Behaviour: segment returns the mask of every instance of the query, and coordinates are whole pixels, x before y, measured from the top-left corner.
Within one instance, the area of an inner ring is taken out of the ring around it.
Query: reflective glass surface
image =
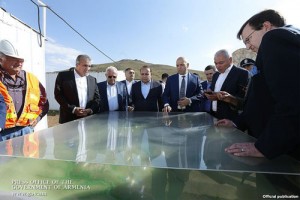
[[[47,129],[28,135],[0,143],[0,199],[7,196],[15,198],[26,197],[31,193],[31,198],[40,199],[102,199],[239,199],[255,199],[266,198],[268,194],[281,195],[298,195],[300,180],[300,163],[286,155],[273,160],[269,160],[262,158],[246,158],[236,157],[228,154],[223,150],[232,143],[239,142],[255,141],[255,139],[236,129],[214,126],[214,118],[206,113],[171,113],[167,114],[148,112],[110,112],[95,115]],[[24,195],[27,191],[28,195]]]

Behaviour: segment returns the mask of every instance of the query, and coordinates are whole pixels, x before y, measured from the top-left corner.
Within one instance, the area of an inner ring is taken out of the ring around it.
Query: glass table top
[[[288,156],[282,156],[272,160],[268,160],[264,158],[236,157],[229,154],[223,150],[228,146],[237,142],[242,142],[255,141],[255,139],[240,131],[234,128],[227,128],[214,126],[214,118],[206,113],[171,113],[167,114],[163,113],[143,112],[111,112],[98,114],[85,118],[43,130],[21,137],[6,141],[0,143],[0,158],[8,157],[19,157],[49,160],[54,160],[69,161],[79,163],[110,164],[108,165],[159,168],[215,171],[234,172],[247,172],[300,175],[300,163]]]

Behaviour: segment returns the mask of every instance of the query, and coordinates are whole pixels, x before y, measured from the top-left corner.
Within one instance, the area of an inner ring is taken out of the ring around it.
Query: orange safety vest
[[[5,128],[10,128],[18,126],[26,126],[30,125],[30,123],[36,119],[42,111],[39,107],[38,105],[40,100],[40,96],[39,81],[33,74],[26,72],[26,91],[23,110],[19,118],[17,118],[17,114],[15,110],[15,108],[12,97],[9,94],[5,85],[1,82],[0,83],[0,91],[3,96],[6,103],[7,109]]]

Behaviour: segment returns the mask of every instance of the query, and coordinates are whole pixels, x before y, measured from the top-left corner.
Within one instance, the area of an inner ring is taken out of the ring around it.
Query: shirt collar
[[[151,79],[149,82],[145,83],[141,81],[141,84],[144,85],[149,85],[151,83]]]
[[[116,81],[114,85],[107,84],[109,83],[106,81],[107,85],[107,86],[112,87],[116,86],[116,82],[117,83]]]
[[[126,84],[130,84],[133,83],[134,80],[130,81],[130,83],[127,79],[126,81]]]
[[[222,73],[220,74],[228,74],[232,68],[233,66],[234,65],[230,65],[230,67],[229,67]]]
[[[83,76],[81,76],[77,73],[75,69],[74,68],[74,72],[75,78],[84,78],[88,75],[81,77]]]
[[[181,79],[184,75],[186,79],[187,75],[188,77],[188,73],[184,74],[185,75],[178,74]]]

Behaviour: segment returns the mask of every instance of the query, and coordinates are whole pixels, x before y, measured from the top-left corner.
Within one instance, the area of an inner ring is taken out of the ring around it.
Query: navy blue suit
[[[162,94],[162,85],[157,81],[151,81],[150,90],[146,98],[144,98],[144,97],[141,90],[141,81],[140,81],[132,85],[132,102],[135,111],[152,111],[159,112],[162,108],[162,102],[161,98]]]
[[[233,65],[225,80],[223,84],[222,83],[221,91],[225,91],[236,97],[243,98],[244,98],[246,89],[248,82],[249,78],[249,74],[247,70],[234,66]],[[217,101],[217,111],[213,114],[216,118],[221,119],[226,118],[231,120],[237,117],[238,113],[238,109],[233,109],[231,105],[230,104],[223,101]],[[213,76],[211,87],[210,87],[213,92],[215,88],[215,85],[220,74],[219,72],[216,72]]]
[[[0,128],[3,130],[5,128],[6,116],[6,104],[2,95],[1,93],[0,95]],[[0,137],[0,139],[1,138],[3,137]],[[1,139],[0,140],[1,142]]]
[[[201,100],[200,107],[200,111],[203,112],[210,112],[211,110],[211,101],[209,100],[205,97]],[[208,81],[205,81],[201,82],[201,83],[203,90],[207,90],[208,89],[207,85],[208,87]]]
[[[188,105],[184,111],[185,112],[199,112],[200,110],[200,101],[203,97],[203,90],[200,81],[199,77],[191,73],[188,73],[187,78],[187,82],[186,97],[191,99],[192,102],[190,106]],[[179,91],[179,74],[175,74],[168,77],[163,95],[163,105],[167,104],[168,103],[171,107],[173,112],[178,112],[182,110],[178,110]]]
[[[127,93],[126,86],[124,83],[120,82],[116,82],[118,100],[119,109],[116,111],[125,111],[128,104],[128,97]],[[100,95],[100,108],[99,112],[102,112],[109,111],[109,106],[107,96],[107,81],[102,81],[104,82],[97,83]]]

